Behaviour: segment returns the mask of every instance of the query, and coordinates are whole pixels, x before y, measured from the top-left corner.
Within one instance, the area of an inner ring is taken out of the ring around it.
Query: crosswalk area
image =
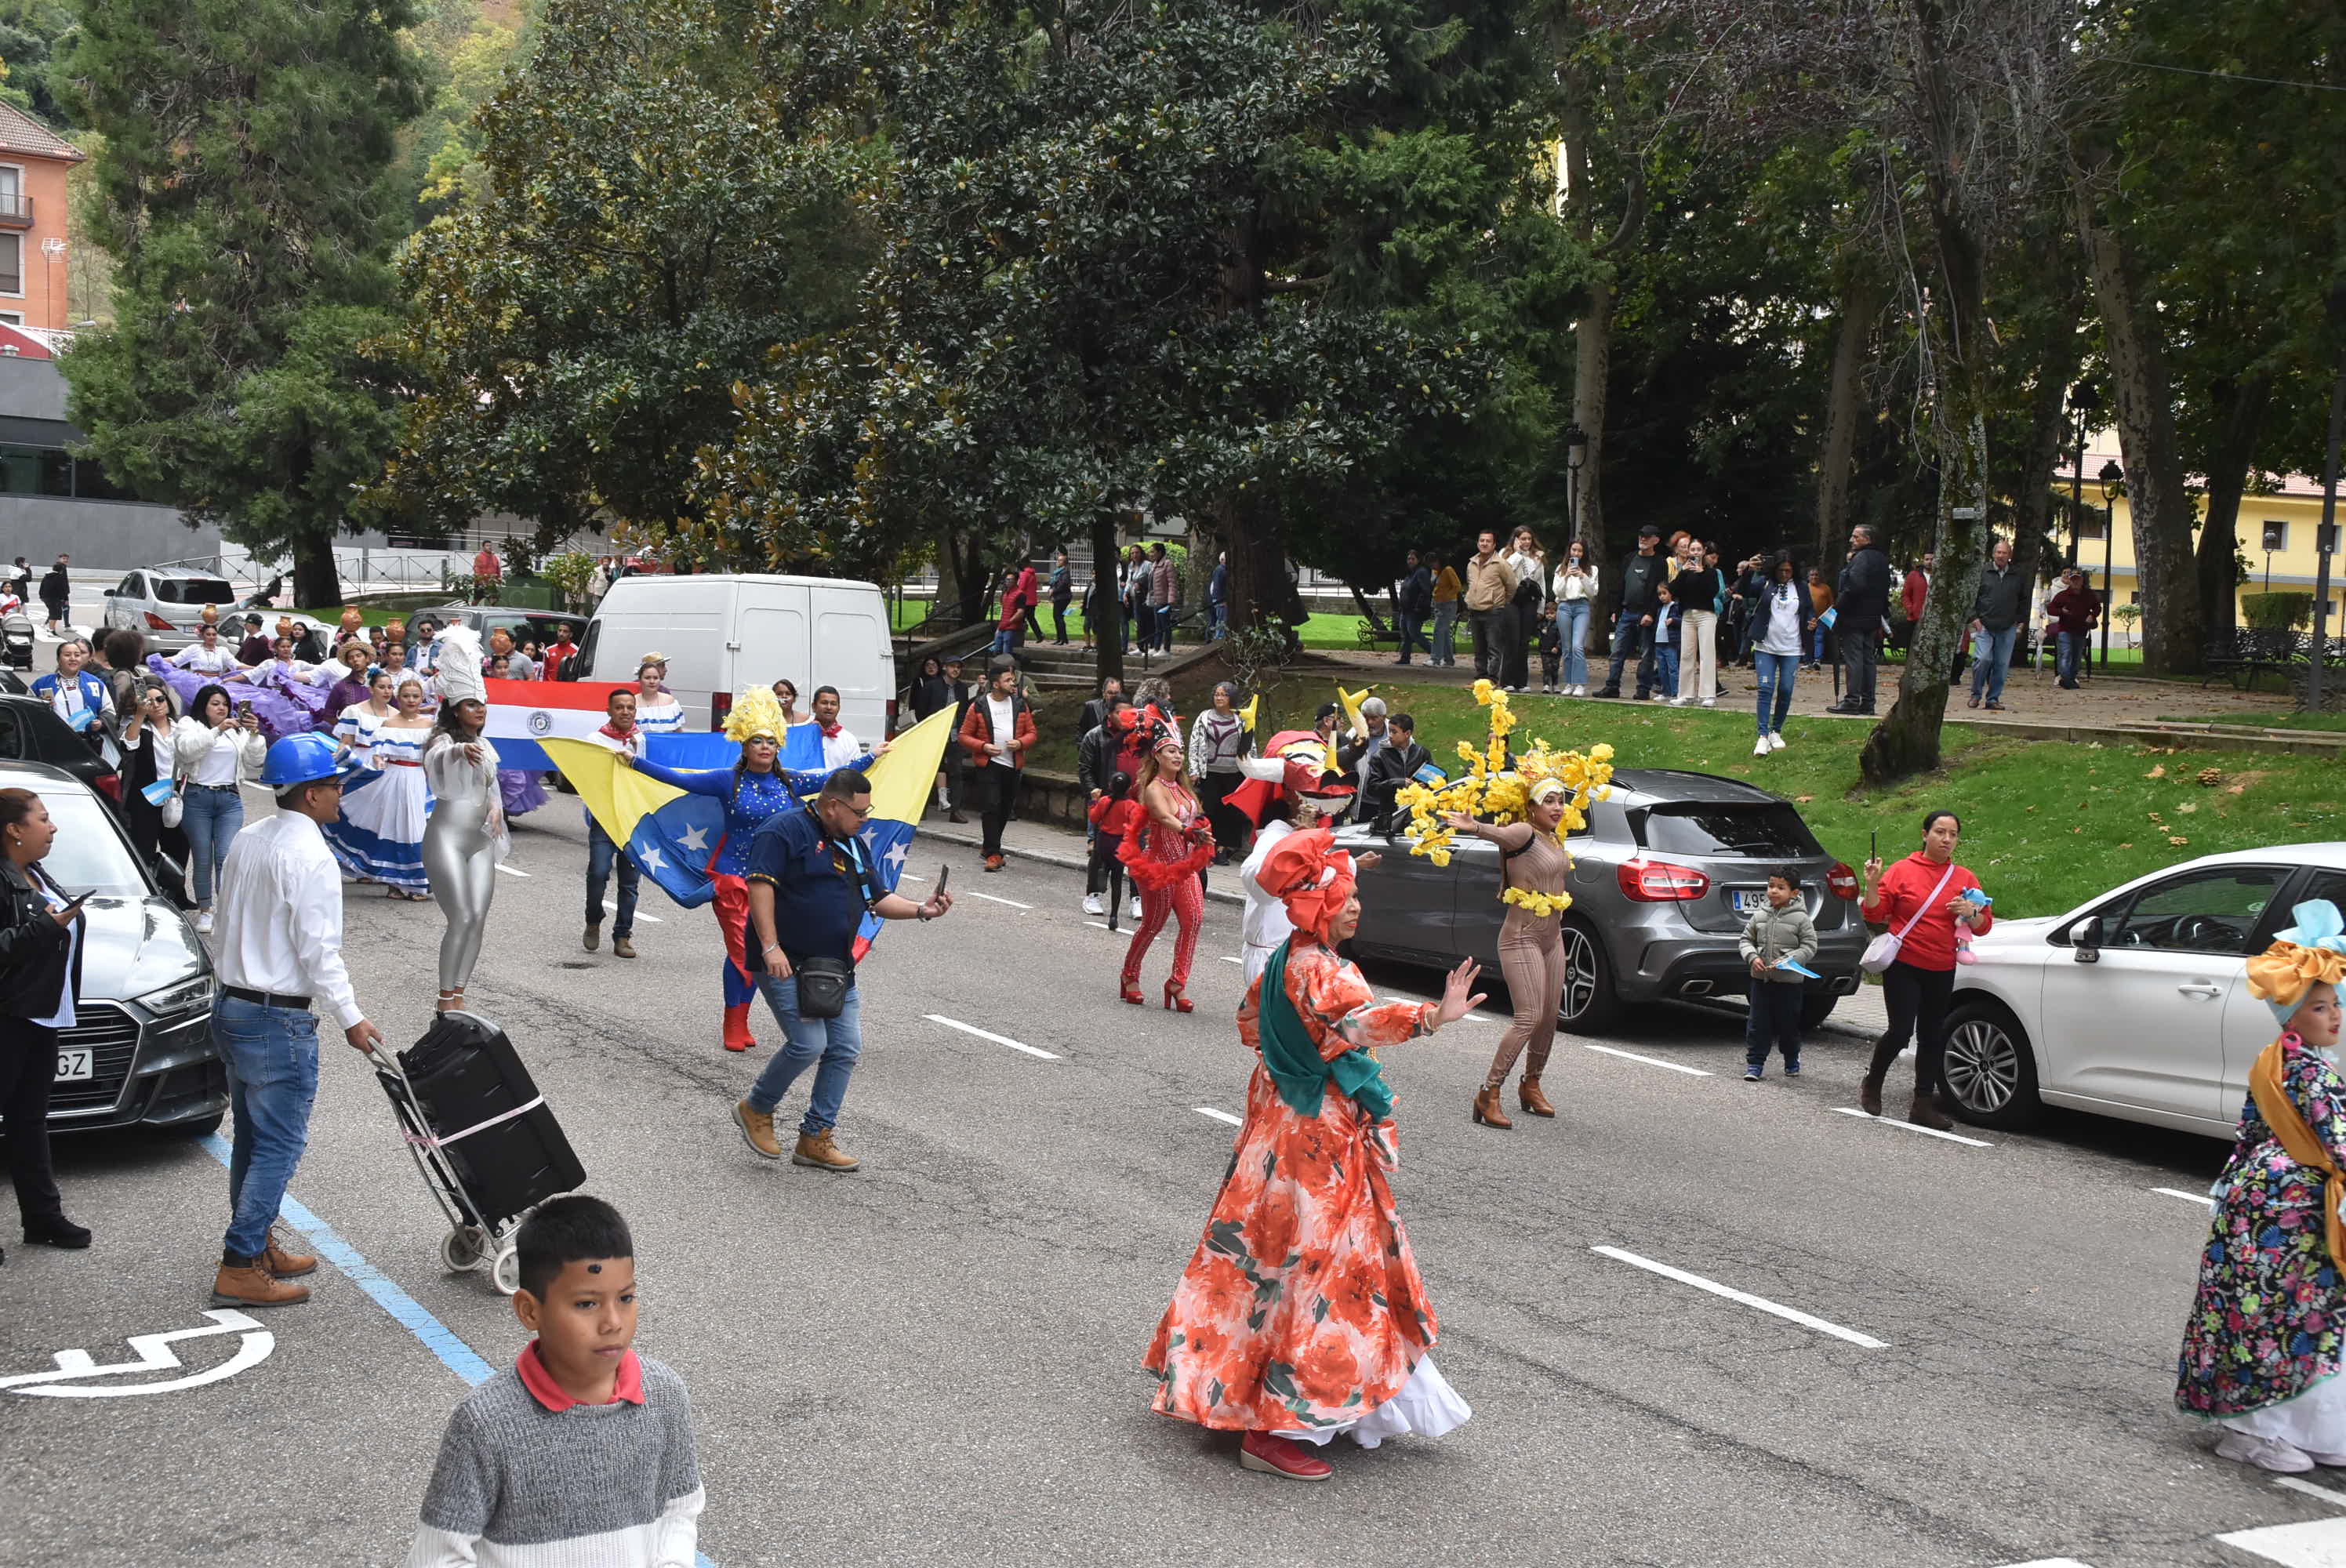
[[[2221,1560],[2253,1568],[2258,1564],[2273,1564],[2282,1568],[2346,1568],[2346,1515],[2215,1534],[2209,1539],[2222,1553]],[[2275,1487],[2302,1494],[2333,1507],[2346,1510],[2346,1490],[2336,1490],[2293,1477],[2274,1477]],[[2100,1563],[2066,1555],[2000,1565],[2004,1568],[2115,1568],[2115,1564]]]

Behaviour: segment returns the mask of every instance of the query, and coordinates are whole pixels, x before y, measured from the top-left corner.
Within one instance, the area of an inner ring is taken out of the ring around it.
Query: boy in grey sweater
[[[1782,1054],[1786,1077],[1800,1075],[1801,1010],[1804,973],[1780,965],[1787,962],[1805,966],[1816,957],[1819,943],[1815,927],[1800,896],[1797,878],[1788,871],[1770,874],[1767,886],[1767,902],[1751,915],[1741,935],[1738,950],[1749,967],[1746,1082],[1760,1081],[1771,1042]]]
[[[424,1499],[408,1568],[693,1568],[702,1494],[687,1390],[675,1372],[632,1351],[638,1310],[632,1241],[623,1218],[600,1199],[573,1195],[547,1202],[525,1221],[516,1237],[521,1286],[513,1298],[515,1314],[537,1337],[522,1350],[513,1369],[497,1373],[460,1403],[451,1419]]]

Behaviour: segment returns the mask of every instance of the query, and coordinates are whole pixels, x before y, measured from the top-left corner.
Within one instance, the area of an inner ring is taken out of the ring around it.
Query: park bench
[[[1389,624],[1382,626],[1362,618],[1356,629],[1357,645],[1364,650],[1398,649],[1401,643],[1401,633],[1398,626]]]
[[[2287,683],[2294,671],[2308,663],[2310,657],[2310,636],[2289,630],[2245,627],[2212,635],[2208,641],[2203,686],[2220,674],[2235,686],[2253,689],[2258,675],[2270,672]]]

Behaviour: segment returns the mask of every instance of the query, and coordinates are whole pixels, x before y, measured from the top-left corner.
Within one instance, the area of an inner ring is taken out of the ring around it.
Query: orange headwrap
[[[1291,923],[1325,942],[1330,926],[1353,893],[1355,878],[1351,852],[1334,848],[1333,830],[1322,828],[1290,833],[1270,850],[1257,878],[1260,886],[1282,901]]]

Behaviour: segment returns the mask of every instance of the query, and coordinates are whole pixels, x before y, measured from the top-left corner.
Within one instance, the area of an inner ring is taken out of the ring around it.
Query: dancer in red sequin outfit
[[[1142,903],[1142,920],[1126,955],[1121,978],[1121,999],[1135,1005],[1145,1003],[1138,983],[1145,954],[1169,918],[1178,919],[1178,930],[1172,972],[1163,991],[1164,1006],[1188,1013],[1194,1009],[1185,992],[1203,920],[1203,887],[1200,873],[1214,853],[1214,839],[1195,797],[1183,782],[1183,749],[1177,730],[1161,730],[1135,782],[1142,813],[1127,833],[1118,856],[1130,871]]]

